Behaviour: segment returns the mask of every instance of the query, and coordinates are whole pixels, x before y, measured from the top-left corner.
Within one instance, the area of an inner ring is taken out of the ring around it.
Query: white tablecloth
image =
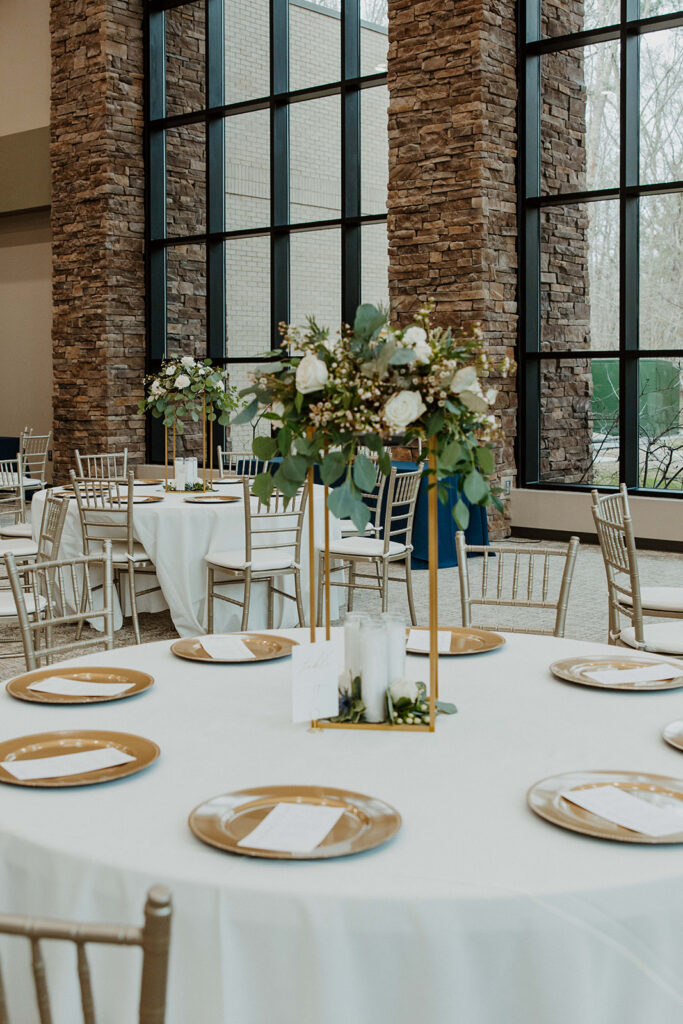
[[[156,685],[138,698],[107,704],[73,708],[23,704],[1,695],[1,739],[57,728],[108,728],[142,734],[158,742],[163,756],[145,772],[119,782],[80,789],[44,791],[0,786],[0,909],[99,920],[138,921],[147,886],[158,881],[171,887],[175,906],[168,1024],[456,1024],[678,1024],[683,1018],[683,854],[680,847],[650,847],[595,840],[553,827],[526,809],[526,789],[544,776],[579,769],[633,769],[683,777],[683,755],[660,740],[661,727],[683,715],[681,691],[639,694],[592,690],[556,681],[547,669],[553,659],[608,649],[568,640],[510,635],[504,649],[476,657],[440,659],[440,694],[459,705],[459,715],[438,720],[436,735],[351,731],[313,732],[290,723],[290,660],[239,667],[196,665],[173,658],[165,642],[88,657],[81,662],[134,666],[154,673]],[[259,861],[224,854],[197,841],[187,828],[187,815],[200,801],[222,792],[271,783],[317,783],[370,793],[397,807],[404,825],[393,842],[365,855],[319,863]],[[101,1019],[105,1024],[134,1020],[138,962],[134,954],[101,953],[96,961]],[[414,677],[427,677],[427,659],[408,659]],[[72,1001],[58,1024],[72,1024],[78,1017]],[[19,953],[5,963],[6,977],[15,978]],[[32,1011],[24,1004],[18,1020],[33,1024]],[[75,1001],[74,988],[59,993]]]
[[[135,535],[153,561],[161,591],[138,599],[138,612],[157,612],[169,607],[175,628],[181,636],[194,636],[207,631],[207,568],[204,559],[207,553],[238,549],[244,546],[244,510],[242,502],[203,504],[185,501],[183,495],[169,493],[160,503],[134,505]],[[59,555],[66,559],[83,553],[81,528],[76,501],[72,499],[69,504]],[[265,583],[252,585],[249,627],[253,630],[267,625],[267,588]],[[241,628],[241,609],[217,600],[214,606],[215,632],[230,632]],[[298,622],[295,602],[275,595],[274,626],[293,626]],[[316,546],[322,548],[324,532],[324,488],[316,485],[314,496]],[[302,586],[305,608],[308,609],[308,530],[306,518],[302,548]],[[32,518],[35,540],[39,530],[44,504],[44,491],[33,497]],[[139,574],[136,587],[140,591],[154,585],[154,576]],[[242,483],[220,487],[220,494],[242,495]],[[163,489],[136,486],[136,496],[164,494]],[[277,578],[279,588],[294,593],[292,576]],[[337,617],[340,590],[332,587],[332,616]],[[221,591],[242,600],[243,587],[233,585]],[[330,516],[330,531],[333,538],[340,536],[339,521]],[[115,629],[121,628],[122,618],[117,600],[115,615]],[[101,619],[93,622],[96,627],[101,626]]]

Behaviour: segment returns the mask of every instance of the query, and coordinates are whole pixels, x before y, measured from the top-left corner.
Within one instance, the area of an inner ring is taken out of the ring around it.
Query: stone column
[[[127,446],[133,462],[143,460],[145,448],[145,423],[135,410],[141,395],[145,361],[143,99],[143,0],[51,0],[51,170],[52,184],[54,428],[55,480],[63,480],[73,462],[73,451],[119,450]]]
[[[389,178],[388,211],[390,301],[396,319],[405,319],[426,297],[435,299],[437,322],[453,326],[475,320],[481,321],[490,357],[514,356],[516,340],[516,94],[515,3],[508,0],[389,0]],[[497,450],[497,472],[515,473],[514,444],[516,429],[516,390],[514,382],[492,380],[488,383],[503,388],[495,409],[504,423],[505,441]],[[508,533],[503,517],[492,513],[491,524],[494,537]]]

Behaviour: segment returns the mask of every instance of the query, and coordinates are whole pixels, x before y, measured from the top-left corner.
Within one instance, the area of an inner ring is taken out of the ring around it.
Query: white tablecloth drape
[[[175,628],[181,636],[193,636],[207,632],[207,568],[204,559],[208,553],[242,548],[244,544],[244,510],[242,502],[213,504],[187,503],[182,495],[169,493],[159,503],[134,505],[135,535],[154,563],[161,592],[143,596],[138,601],[138,612],[157,612],[169,607]],[[83,553],[82,536],[76,502],[72,500],[69,505],[59,556],[67,558]],[[254,630],[267,625],[267,591],[265,583],[252,585],[249,627]],[[220,601],[215,601],[215,632],[231,632],[241,628],[241,609]],[[298,622],[295,602],[275,595],[274,624],[278,626],[294,626]],[[314,525],[317,550],[324,544],[324,488],[316,485],[314,496]],[[302,586],[306,608],[309,599],[307,512],[302,549]],[[44,503],[44,491],[34,497],[32,505],[32,524],[37,539]],[[154,577],[140,574],[136,585],[140,592],[154,585]],[[242,495],[242,484],[220,487],[220,494]],[[161,489],[136,486],[136,496],[163,494]],[[278,577],[278,587],[294,593],[292,577]],[[340,590],[332,588],[332,616],[337,617]],[[233,585],[222,591],[242,600],[243,587]],[[340,536],[339,521],[330,516],[331,538]],[[123,620],[117,600],[114,628],[119,629]],[[93,625],[101,627],[101,620],[93,620]]]
[[[108,728],[142,734],[160,743],[162,758],[147,771],[119,782],[81,789],[42,791],[0,786],[0,910],[96,920],[138,921],[147,885],[161,881],[173,890],[174,914],[168,1024],[455,1024],[678,1024],[683,1018],[683,859],[680,847],[651,847],[599,841],[559,829],[535,817],[526,807],[526,789],[550,774],[581,769],[632,769],[682,777],[683,755],[661,741],[661,728],[683,713],[681,692],[638,694],[591,690],[554,680],[547,667],[557,658],[608,649],[571,640],[509,635],[505,648],[477,657],[440,659],[440,694],[458,705],[459,715],[438,720],[436,735],[353,731],[313,732],[290,723],[290,660],[236,667],[196,665],[173,658],[166,642],[91,656],[81,662],[124,665],[152,671],[157,683],[149,692],[128,701],[73,708],[23,704],[1,695],[0,738],[60,728]],[[365,855],[319,863],[252,860],[221,853],[198,842],[188,830],[187,815],[199,802],[225,791],[274,783],[317,783],[369,793],[390,802],[403,815],[403,827],[393,842]],[[103,1024],[134,1020],[139,965],[136,955],[95,951],[96,995]],[[71,950],[49,964],[66,1005],[56,1016],[56,1024],[72,1024],[79,1016]],[[5,975],[17,984],[26,954],[15,949],[5,961]],[[17,997],[21,1024],[35,1024],[27,992]],[[410,674],[426,679],[427,659],[409,657]]]

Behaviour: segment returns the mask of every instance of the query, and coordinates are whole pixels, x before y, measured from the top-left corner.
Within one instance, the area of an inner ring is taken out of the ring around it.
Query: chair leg
[[[251,581],[251,573],[248,569],[245,574],[244,589],[244,598],[242,619],[241,626],[241,630],[246,631],[248,627],[248,623],[250,603]]]
[[[267,627],[269,630],[273,629],[274,615],[274,591],[273,587],[274,581],[274,577],[268,577],[268,592],[267,615]]]
[[[406,557],[405,569],[407,593],[411,622],[413,626],[417,626],[417,620],[416,616],[412,586],[411,556],[409,552]]]
[[[296,601],[298,617],[298,624],[301,629],[305,626],[305,617],[301,586],[300,570],[296,569],[294,574],[295,590]]]
[[[209,567],[208,572],[207,605],[207,630],[209,634],[213,634],[214,618],[214,606],[213,602],[214,580],[214,572],[213,568]]]
[[[141,641],[136,603],[135,582],[135,573],[133,563],[130,561],[127,573],[128,577],[129,593],[129,597],[131,605],[131,614],[136,644],[140,645]]]
[[[353,601],[356,570],[355,563],[352,559],[349,564],[348,594],[347,605],[347,610],[350,612],[353,608]]]
[[[317,626],[322,626],[323,622],[323,600],[324,578],[324,552],[319,552],[318,563],[317,605]]]
[[[381,596],[382,602],[382,611],[384,612],[388,611],[388,585],[389,563],[387,558],[383,559],[382,568]]]

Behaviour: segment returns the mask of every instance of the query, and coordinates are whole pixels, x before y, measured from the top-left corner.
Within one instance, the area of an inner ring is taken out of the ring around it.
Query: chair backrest
[[[0,460],[0,525],[12,525],[17,522],[25,522],[25,493],[21,482],[23,478],[23,466],[20,452],[16,459]]]
[[[307,502],[307,487],[302,487],[292,499],[288,499],[277,489],[273,491],[267,503],[255,500],[251,493],[252,480],[246,476],[243,480],[245,519],[245,553],[247,562],[251,561],[252,553],[261,549],[278,549],[289,552],[294,562],[299,565],[303,532],[303,525]]]
[[[33,433],[31,428],[26,428],[20,439],[20,455],[22,456],[24,473],[27,477],[40,480],[44,487],[47,477],[47,462],[52,433],[51,431],[46,435],[37,435]]]
[[[128,471],[128,449],[118,452],[81,455],[78,449],[75,450],[76,476],[83,478],[108,479],[126,479]]]
[[[217,449],[219,478],[235,477],[244,477],[252,479],[261,472],[267,471],[268,463],[265,463],[251,452],[227,451],[219,446]]]
[[[133,554],[134,542],[133,500],[134,496],[134,472],[130,470],[125,481],[115,478],[105,479],[85,477],[77,477],[73,470],[70,472],[71,483],[74,489],[80,518],[84,550],[87,555],[101,550],[103,538],[126,542],[128,554]]]
[[[38,548],[37,561],[44,561],[57,559],[69,503],[69,498],[55,495],[48,492],[45,500],[38,540]]]
[[[154,886],[148,892],[144,911],[145,919],[143,927],[112,925],[82,924],[59,920],[34,918],[15,915],[0,915],[0,934],[25,937],[30,943],[34,984],[41,1024],[51,1024],[52,1020],[47,976],[41,940],[53,940],[71,942],[76,946],[76,962],[81,998],[82,1017],[84,1024],[97,1024],[90,971],[86,949],[87,943],[121,946],[136,946],[142,949],[142,972],[138,1020],[140,1024],[164,1024],[172,910],[170,892],[161,886]],[[0,977],[0,1024],[11,1024],[2,982]]]
[[[103,645],[109,650],[113,649],[113,603],[111,542],[106,540],[102,551],[96,555],[85,555],[70,559],[56,559],[18,566],[12,553],[5,554],[5,562],[19,622],[27,667],[30,672],[42,664],[52,664],[55,654],[62,657]],[[55,639],[54,629],[67,625],[82,625],[86,619],[102,619],[103,631],[85,639]],[[102,602],[95,604],[94,593],[101,590]],[[93,574],[102,575],[103,582],[93,581]]]
[[[388,553],[390,542],[394,541],[402,543],[411,549],[415,509],[422,476],[421,470],[398,473],[395,467],[392,467],[386,486],[386,503],[383,529],[384,553]]]
[[[626,485],[622,484],[619,493],[601,496],[596,490],[592,491],[592,512],[607,577],[609,617],[609,639],[615,643],[621,631],[621,616],[625,617],[633,623],[636,644],[644,646],[645,642],[641,595],[635,538],[630,512]]]
[[[564,637],[568,600],[579,543],[578,537],[573,536],[565,549],[510,544],[468,545],[463,531],[456,531],[456,542],[461,598],[462,620],[463,626],[472,626],[472,605],[543,609],[555,611],[554,628],[525,628],[507,625],[496,627],[508,632],[539,633]],[[478,594],[472,595],[468,554],[481,555],[481,584]],[[550,594],[553,559],[564,559],[564,567],[556,597]],[[491,572],[490,562],[494,559],[494,567]]]

